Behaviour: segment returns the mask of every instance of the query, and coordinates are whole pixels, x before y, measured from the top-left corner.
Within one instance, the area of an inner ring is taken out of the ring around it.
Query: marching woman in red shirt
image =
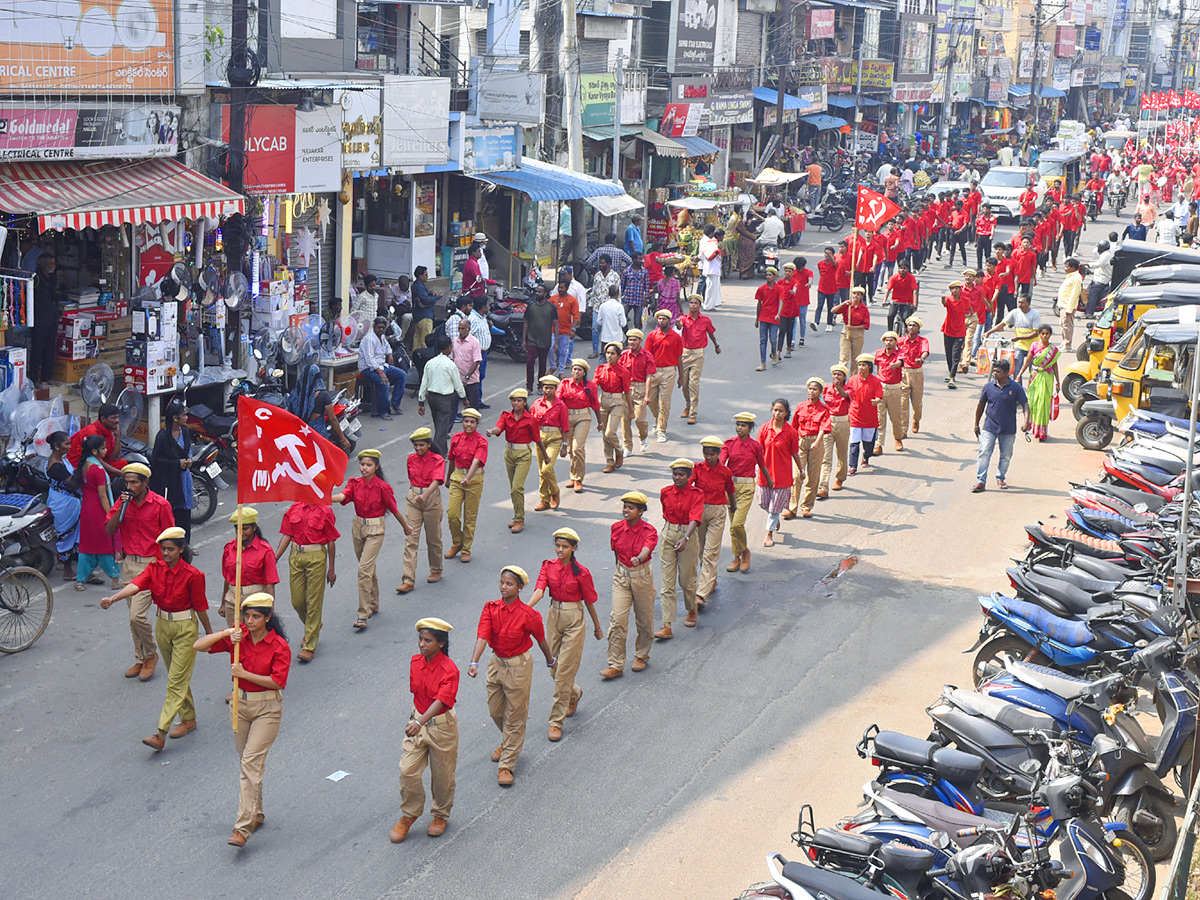
[[[390,840],[394,843],[404,842],[413,823],[423,814],[425,805],[424,770],[429,767],[433,818],[427,829],[428,836],[441,836],[445,832],[455,796],[455,773],[459,741],[456,707],[460,671],[448,657],[450,624],[440,618],[428,617],[416,622],[419,652],[410,660],[410,687],[413,697],[413,708],[406,726],[400,763],[400,788],[402,816],[390,832]]]
[[[531,411],[538,423],[543,452],[539,455],[539,502],[535,507],[535,512],[558,508],[560,504],[560,492],[554,468],[560,454],[564,436],[569,430],[569,413],[564,403],[555,395],[561,379],[549,373],[539,380],[543,395],[531,405]]]
[[[718,461],[732,472],[735,489],[735,502],[730,515],[730,540],[733,559],[725,571],[730,572],[748,572],[750,567],[750,554],[745,526],[750,506],[754,498],[756,471],[761,469],[765,474],[765,459],[762,446],[750,435],[756,418],[753,413],[742,411],[734,415],[736,435],[723,443]],[[766,473],[767,483],[770,487],[770,474]]]
[[[451,537],[451,548],[445,552],[445,559],[453,558],[461,552],[461,562],[470,563],[479,505],[482,494],[484,473],[488,452],[486,436],[478,432],[479,414],[477,410],[469,408],[462,412],[462,430],[452,436],[448,450],[448,469],[449,475],[447,520]]]
[[[414,589],[420,537],[423,528],[425,535],[430,572],[426,583],[437,583],[441,579],[443,563],[441,531],[443,508],[440,489],[446,476],[446,459],[432,450],[433,434],[431,429],[422,426],[410,434],[413,451],[406,460],[410,486],[406,494],[406,517],[409,527],[406,537],[403,559],[402,582],[396,593],[406,594]],[[479,413],[474,408],[463,411],[464,417],[472,416],[478,419]]]
[[[653,633],[655,590],[653,570],[649,561],[657,544],[658,536],[656,529],[642,518],[648,506],[648,498],[641,491],[631,491],[621,495],[622,519],[611,526],[610,545],[615,557],[608,645],[608,665],[600,674],[605,681],[624,676],[629,615],[632,608],[636,626],[635,657],[630,669],[638,673],[647,667],[649,653],[654,641]]]
[[[864,343],[865,333],[870,327],[870,314],[865,302],[865,288],[854,288],[850,294],[850,299],[836,306],[833,312],[841,314],[844,322],[839,351],[839,364],[845,365],[859,354]]]
[[[590,571],[577,562],[575,555],[580,539],[575,529],[564,527],[553,533],[556,559],[543,561],[529,606],[534,609],[548,590],[550,597],[550,607],[545,620],[545,631],[550,650],[557,662],[554,669],[555,691],[549,718],[548,739],[554,743],[561,739],[564,719],[574,715],[583,692],[574,681],[581,664],[586,635],[584,617],[585,609],[592,622],[595,639],[601,641],[605,635],[594,607],[598,597]]]
[[[332,587],[336,581],[335,560],[337,540],[340,536],[333,511],[329,505],[297,501],[292,504],[284,515],[280,530],[282,537],[275,551],[277,561],[291,545],[289,560],[291,602],[304,625],[304,636],[302,646],[297,658],[303,664],[313,659],[322,623],[323,602],[326,582]]]
[[[476,641],[468,671],[469,677],[476,678],[478,670],[478,662],[487,646],[493,650],[486,678],[488,711],[502,735],[501,744],[492,752],[492,760],[498,763],[498,785],[506,787],[513,785],[513,773],[524,742],[532,680],[532,660],[530,651],[535,640],[545,659],[547,667],[553,669],[556,661],[547,642],[541,615],[520,599],[520,591],[528,582],[528,575],[522,567],[506,566],[500,573],[500,599],[486,602],[479,621]]]
[[[241,581],[243,595],[260,592],[265,592],[274,595],[276,586],[279,581],[274,550],[265,539],[257,523],[258,513],[254,507],[241,507],[240,539],[242,544],[242,576]],[[225,582],[218,614],[224,617],[228,625],[232,625],[234,620],[234,587],[237,580],[237,539],[225,545],[222,558],[222,572]],[[230,522],[237,526],[238,511],[230,515]]]
[[[850,399],[848,416],[850,428],[849,447],[849,476],[857,473],[861,445],[862,465],[867,468],[877,440],[879,421],[879,408],[884,405],[882,382],[873,374],[874,356],[864,352],[857,357],[858,373],[847,381],[845,390]]]
[[[565,485],[576,493],[582,493],[586,467],[586,439],[590,428],[593,411],[597,417],[598,428],[601,427],[598,389],[593,381],[588,380],[590,365],[583,358],[572,359],[571,378],[561,381],[555,394],[567,406],[569,418],[569,433],[567,437],[567,450],[570,461],[570,479]]]
[[[954,280],[949,286],[950,295],[942,297],[942,303],[946,311],[942,329],[944,337],[944,346],[949,373],[945,380],[951,390],[956,388],[955,377],[960,363],[966,336],[966,316],[971,307],[970,301],[961,295],[962,283]]]
[[[241,764],[240,787],[237,819],[228,844],[243,848],[248,837],[264,824],[262,788],[266,757],[279,731],[282,711],[281,697],[289,674],[291,653],[282,624],[275,613],[273,596],[264,592],[251,594],[242,601],[243,622],[195,641],[193,655],[197,651],[234,653],[235,644],[239,646],[238,661],[231,664],[231,674],[239,694],[235,741]]]
[[[779,315],[782,291],[780,284],[776,283],[777,270],[773,267],[768,267],[765,271],[765,284],[756,289],[756,326],[759,331],[760,353],[760,364],[755,371],[765,371],[768,353],[773,365],[777,365],[779,361],[776,348],[778,343]]]
[[[525,483],[533,458],[533,449],[530,445],[536,445],[539,460],[545,462],[547,458],[541,435],[541,422],[535,414],[527,409],[528,393],[524,388],[517,388],[509,393],[511,410],[502,413],[495,427],[487,432],[493,436],[504,434],[507,444],[504,456],[506,469],[510,485],[510,499],[515,516],[508,526],[513,535],[523,530],[525,508]],[[558,389],[561,396],[563,382]],[[581,360],[575,360],[576,369]]]
[[[768,512],[767,529],[762,546],[774,546],[773,532],[780,529],[780,517],[790,501],[791,491],[795,470],[803,471],[803,462],[799,455],[799,436],[790,423],[791,411],[790,405],[786,399],[778,398],[772,402],[772,419],[761,427],[757,440],[763,449],[765,465],[758,479],[758,505]]]
[[[595,383],[601,391],[599,417],[606,463],[603,472],[610,473],[623,465],[622,439],[632,407],[631,380],[629,372],[618,363],[622,349],[619,343],[609,342],[604,349],[606,362],[596,368]]]
[[[849,418],[850,397],[846,390],[847,367],[835,363],[831,368],[831,383],[825,387],[822,393],[822,400],[830,412],[830,431],[825,435],[818,499],[828,498],[830,477],[834,472],[834,455],[836,449],[837,461],[836,475],[833,490],[841,490],[848,473],[848,452],[850,431]]]

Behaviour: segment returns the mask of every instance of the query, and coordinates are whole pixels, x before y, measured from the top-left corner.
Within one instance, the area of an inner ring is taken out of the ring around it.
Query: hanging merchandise
[[[31,277],[0,275],[0,333],[14,326],[22,326],[28,324],[32,318],[33,302],[33,281]]]

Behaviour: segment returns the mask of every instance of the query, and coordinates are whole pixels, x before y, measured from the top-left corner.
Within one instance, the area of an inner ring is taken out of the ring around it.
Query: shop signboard
[[[478,73],[478,86],[475,92],[478,118],[482,120],[515,123],[540,124],[543,114],[544,74],[522,71],[487,71],[480,69]]]
[[[1052,77],[1052,86],[1059,90],[1068,90],[1071,85],[1071,66],[1070,62],[1064,61],[1057,61],[1053,64]]]
[[[835,10],[831,8],[810,8],[808,14],[806,39],[810,41],[821,39],[835,39]]]
[[[859,85],[859,64],[857,60],[846,59],[838,57],[827,57],[820,60],[825,81],[830,87],[843,91],[854,91]],[[862,71],[861,86],[864,91],[887,91],[892,87],[894,62],[886,60],[866,60],[862,60]]]
[[[1078,87],[1082,87],[1084,82],[1084,70],[1081,68],[1071,69],[1070,78],[1070,84],[1072,88]]]
[[[1034,58],[1033,48],[1035,43],[1031,41],[1020,42],[1019,53],[1018,77],[1025,80],[1032,79]],[[1043,74],[1049,70],[1049,66],[1051,46],[1049,42],[1043,42],[1039,45],[1038,60],[1038,71]]]
[[[513,127],[501,128],[468,128],[463,130],[461,168],[464,174],[470,175],[498,171],[509,171],[519,168],[521,154],[518,142],[518,129]]]
[[[697,137],[704,106],[700,104],[682,103],[666,104],[663,117],[660,122],[659,133],[668,137]]]
[[[450,151],[449,130],[450,82],[448,78],[388,75],[383,77],[383,134],[382,165],[403,168],[448,163]]]
[[[784,123],[796,121],[797,116],[809,115],[826,112],[827,106],[827,87],[823,84],[802,86],[792,89],[791,95],[805,104],[798,109],[784,109]],[[776,122],[777,104],[769,104],[764,107],[763,114],[763,127],[772,127]]]
[[[668,72],[709,72],[714,65],[718,10],[718,0],[671,0],[671,10],[667,54]]]
[[[1069,25],[1058,26],[1056,31],[1055,48],[1055,56],[1061,59],[1065,58],[1069,59],[1074,57],[1076,48],[1076,27]]]
[[[342,133],[342,164],[347,171],[378,169],[381,164],[381,139],[383,130],[381,110],[382,97],[379,89],[372,88],[360,91],[343,91],[338,99],[343,114],[341,127]]]
[[[255,105],[247,108],[246,137],[245,190],[247,194],[264,195],[337,191],[341,184],[341,109],[337,107],[318,108],[310,112],[302,112],[290,105]],[[222,106],[222,139],[228,140],[230,107]]]
[[[74,160],[140,158],[176,155],[180,109],[174,106],[113,104],[104,106],[81,103],[54,107],[25,105],[0,106],[0,161],[31,160]]]
[[[581,116],[583,127],[612,126],[615,118],[617,93],[615,75],[611,74],[590,74],[580,75]]]
[[[986,99],[990,102],[1003,102],[1007,95],[1007,86],[1004,81],[992,79],[987,82],[987,90]]]
[[[172,94],[175,90],[173,0],[101,0],[88,4],[50,0],[7,0],[3,14],[3,26],[0,42],[0,83],[9,94],[37,91],[45,93],[155,95]]]
[[[721,126],[753,121],[753,94],[749,86],[720,86],[712,75],[671,79],[671,102],[699,105],[707,114],[706,125]]]
[[[892,98],[895,102],[912,103],[924,103],[931,102],[935,96],[935,89],[941,85],[933,81],[926,82],[896,83],[892,85]]]

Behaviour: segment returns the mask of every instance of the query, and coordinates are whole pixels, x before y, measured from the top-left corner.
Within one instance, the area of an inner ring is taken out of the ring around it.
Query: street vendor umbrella
[[[808,173],[795,173],[783,172],[774,168],[767,167],[763,169],[756,178],[747,180],[750,183],[771,186],[779,186],[789,184],[794,181],[806,178]]]

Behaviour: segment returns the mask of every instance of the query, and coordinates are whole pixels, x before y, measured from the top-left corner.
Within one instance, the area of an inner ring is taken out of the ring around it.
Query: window
[[[901,22],[900,42],[901,50],[898,71],[900,75],[928,75],[930,71],[930,60],[932,45],[933,23],[920,21],[906,20]]]
[[[1118,364],[1118,367],[1127,370],[1137,370],[1141,367],[1149,342],[1143,331],[1137,339],[1131,342],[1127,351],[1124,356]]]

